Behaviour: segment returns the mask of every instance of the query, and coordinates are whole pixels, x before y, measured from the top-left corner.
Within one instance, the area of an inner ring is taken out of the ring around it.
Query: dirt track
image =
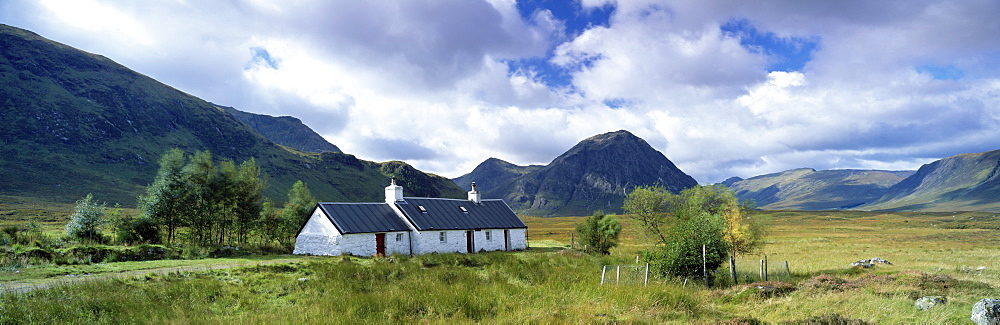
[[[42,279],[36,279],[21,281],[12,281],[0,283],[0,294],[21,293],[63,285],[67,286],[76,284],[85,281],[119,278],[131,278],[141,276],[152,273],[163,274],[174,272],[189,272],[232,268],[246,266],[274,264],[301,261],[301,259],[277,259],[272,260],[237,262],[227,262],[194,266],[184,266],[157,268],[106,273],[90,274],[77,274],[54,277]]]

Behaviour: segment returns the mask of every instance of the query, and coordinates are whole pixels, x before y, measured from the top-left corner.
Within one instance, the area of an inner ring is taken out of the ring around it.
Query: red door
[[[376,251],[377,255],[382,256],[386,255],[385,254],[385,234],[383,233],[380,233],[376,234]]]
[[[474,253],[474,232],[470,230],[471,231],[467,231],[466,236],[467,234],[467,252],[470,253]]]

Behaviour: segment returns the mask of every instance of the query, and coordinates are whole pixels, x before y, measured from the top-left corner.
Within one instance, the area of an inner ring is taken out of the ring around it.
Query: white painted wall
[[[475,244],[475,252],[484,251],[495,251],[504,249],[503,234],[503,229],[483,229],[483,230],[474,232]],[[487,240],[487,231],[491,234],[489,240]]]
[[[304,254],[334,256],[344,254],[350,254],[360,256],[372,256],[377,254],[376,233],[346,234],[341,234],[323,212],[318,207],[297,237],[293,254]],[[405,232],[388,232],[385,236],[386,255],[399,254],[410,254],[410,233]],[[396,241],[396,234],[402,234],[402,241]]]
[[[338,245],[341,235],[337,229],[318,206],[302,230],[297,236],[293,254],[330,255],[340,255],[341,252]]]
[[[522,250],[527,249],[526,232],[527,229],[522,228],[520,229],[510,229],[509,231],[510,243],[509,250]],[[502,231],[500,237],[503,241],[503,236]]]
[[[440,253],[450,253],[455,252],[462,253],[466,253],[466,237],[465,230],[446,230],[446,242],[440,242],[440,231],[427,231],[415,232],[414,241],[414,254],[426,254],[435,252]]]

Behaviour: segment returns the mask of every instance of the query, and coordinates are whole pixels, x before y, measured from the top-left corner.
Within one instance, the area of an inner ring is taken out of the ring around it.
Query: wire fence
[[[647,263],[643,265],[604,265],[602,268],[601,285],[609,284],[620,285],[640,285],[647,286],[649,279],[649,264]]]

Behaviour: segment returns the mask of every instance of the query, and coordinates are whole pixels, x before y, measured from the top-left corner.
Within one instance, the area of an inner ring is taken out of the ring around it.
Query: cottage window
[[[397,233],[396,236],[396,240],[397,242],[401,242],[403,239],[403,233]]]
[[[427,209],[423,206],[418,206],[418,210],[419,208],[420,212],[425,213],[427,212]]]
[[[491,241],[492,240],[491,237],[491,231],[485,231],[485,237],[487,241]]]
[[[447,239],[446,232],[440,232],[439,234],[439,238],[440,242],[447,242]]]
[[[459,207],[462,212],[466,213],[470,212],[463,206],[461,206]]]

